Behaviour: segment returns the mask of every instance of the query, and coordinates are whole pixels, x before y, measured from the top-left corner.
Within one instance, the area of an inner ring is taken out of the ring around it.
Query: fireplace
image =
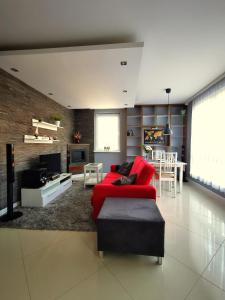
[[[86,151],[81,149],[71,149],[70,152],[70,163],[72,164],[77,163],[81,163],[86,162]]]
[[[90,145],[88,144],[68,144],[67,155],[67,168],[69,173],[77,174],[82,173],[83,173],[83,166],[89,162],[89,151]]]

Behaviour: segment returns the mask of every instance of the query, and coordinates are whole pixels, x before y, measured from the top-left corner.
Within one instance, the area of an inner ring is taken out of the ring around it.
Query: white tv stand
[[[46,206],[49,202],[53,201],[54,199],[65,191],[70,187],[72,186],[72,174],[68,173],[62,173],[59,178],[56,179],[48,182],[43,186],[42,187],[33,189],[34,188],[22,188],[21,191],[21,205],[24,207],[42,207]]]

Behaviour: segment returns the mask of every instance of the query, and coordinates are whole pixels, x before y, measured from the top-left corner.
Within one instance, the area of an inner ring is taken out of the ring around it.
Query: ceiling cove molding
[[[132,43],[118,43],[114,44],[94,45],[81,46],[65,47],[47,48],[35,49],[15,50],[6,50],[0,51],[0,56],[17,55],[41,54],[46,54],[66,52],[83,51],[99,50],[116,49],[140,48],[144,47],[144,42],[136,42]]]

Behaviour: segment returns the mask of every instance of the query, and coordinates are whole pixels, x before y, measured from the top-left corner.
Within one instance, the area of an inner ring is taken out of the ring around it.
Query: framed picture
[[[165,137],[163,133],[165,131],[162,129],[144,129],[144,144],[165,144]]]

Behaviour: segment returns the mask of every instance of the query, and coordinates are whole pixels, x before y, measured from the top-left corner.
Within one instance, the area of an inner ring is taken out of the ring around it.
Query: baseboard
[[[193,180],[191,179],[193,178],[188,177],[188,182],[194,186],[201,190],[209,196],[211,196],[216,199],[224,205],[225,205],[225,198],[216,193],[212,191],[200,184]]]
[[[7,208],[3,208],[5,209],[1,209],[0,212],[0,216],[2,216],[6,214],[7,212]],[[19,202],[15,202],[14,204],[13,202],[13,208],[17,207],[19,204]]]

